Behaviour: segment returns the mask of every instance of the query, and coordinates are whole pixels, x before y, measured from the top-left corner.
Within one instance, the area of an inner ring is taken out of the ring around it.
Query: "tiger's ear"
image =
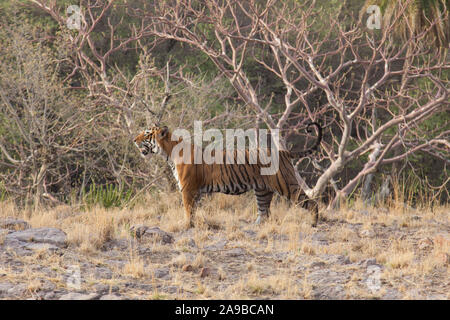
[[[160,131],[158,135],[160,139],[164,139],[167,135],[169,131],[168,127],[166,126],[164,126]]]

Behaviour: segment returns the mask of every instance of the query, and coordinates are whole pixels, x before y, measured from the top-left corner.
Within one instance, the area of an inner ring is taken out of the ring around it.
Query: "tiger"
[[[296,172],[292,163],[293,159],[306,156],[314,152],[320,144],[322,139],[322,128],[317,122],[308,123],[308,128],[313,125],[317,127],[318,131],[317,140],[312,148],[304,151],[294,152],[279,149],[279,167],[275,174],[269,175],[262,175],[260,169],[265,166],[258,162],[254,164],[249,161],[251,154],[251,150],[235,150],[233,156],[237,157],[239,152],[243,152],[246,162],[240,164],[235,162],[229,164],[224,162],[208,164],[204,162],[197,164],[192,161],[194,152],[191,153],[191,161],[180,161],[180,157],[184,156],[182,151],[177,154],[173,150],[178,144],[183,143],[183,139],[172,139],[172,134],[167,126],[154,126],[138,134],[134,139],[134,144],[139,150],[142,157],[147,158],[155,154],[164,157],[171,169],[182,195],[187,227],[194,227],[193,217],[197,202],[204,195],[218,192],[233,195],[238,195],[253,190],[255,194],[257,206],[257,218],[255,223],[259,224],[267,219],[270,213],[270,206],[274,192],[298,204],[312,213],[313,219],[312,226],[316,226],[319,216],[317,200],[307,198],[296,178]],[[189,142],[191,151],[196,147]]]

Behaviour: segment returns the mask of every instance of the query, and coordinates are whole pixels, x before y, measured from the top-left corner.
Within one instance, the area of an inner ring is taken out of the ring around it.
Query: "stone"
[[[59,300],[94,300],[98,298],[99,296],[100,295],[96,293],[84,294],[75,292],[71,292],[60,297]]]
[[[97,279],[111,279],[112,277],[112,272],[110,269],[102,267],[96,267],[94,271],[94,277]]]
[[[123,298],[119,296],[113,294],[110,294],[102,296],[99,300],[123,300]]]
[[[16,297],[20,297],[20,296],[24,295],[27,290],[27,285],[23,284],[19,284],[13,287],[8,290],[8,296]]]
[[[249,238],[254,239],[255,239],[255,238],[257,234],[254,230],[248,229],[247,230],[243,230],[243,231]]]
[[[308,281],[314,284],[312,292],[312,297],[315,299],[344,299],[346,296],[346,292],[344,289],[345,284],[350,280],[350,275],[344,272],[337,272],[326,269],[321,269],[310,272],[307,277]]]
[[[103,284],[96,284],[91,288],[96,292],[102,294],[108,293],[110,288],[110,286]]]
[[[193,239],[190,239],[188,242],[188,246],[192,248],[198,248],[197,245]]]
[[[326,234],[323,232],[316,232],[311,236],[311,240],[314,242],[315,242],[320,245],[328,245],[328,239],[327,234]]]
[[[371,259],[366,259],[359,262],[358,265],[363,266],[361,267],[366,267],[366,268],[372,265],[377,265],[376,259],[374,258],[369,258]]]
[[[158,227],[148,227],[144,225],[139,225],[135,226],[131,226],[130,231],[135,235],[137,239],[142,240],[155,240],[164,244],[170,244],[174,242],[174,238],[171,234],[166,232],[162,230]]]
[[[211,245],[206,246],[203,248],[204,250],[213,251],[223,250],[227,243],[227,240],[219,240],[219,241]]]
[[[329,260],[330,258],[330,263],[335,263],[343,265],[351,264],[350,258],[348,256],[340,255],[330,255]]]
[[[370,238],[375,236],[375,235],[374,231],[367,229],[360,231],[360,236],[363,237],[365,237]]]
[[[418,248],[422,250],[429,249],[433,247],[433,243],[434,244],[432,239],[427,237],[428,238],[423,238],[418,241]]]
[[[27,222],[26,221],[12,218],[7,218],[3,220],[0,220],[0,229],[6,229],[16,231],[25,230],[31,228],[30,224]]]
[[[60,248],[54,245],[47,243],[30,243],[25,245],[25,248],[32,250],[39,251],[47,251],[53,253],[57,252]]]
[[[182,267],[182,271],[187,272],[193,271],[193,266],[189,264],[184,265]]]
[[[203,278],[207,277],[207,276],[211,275],[211,269],[207,267],[205,267],[201,269],[200,273],[200,277]]]
[[[66,247],[66,240],[67,236],[62,230],[54,228],[37,228],[35,229],[29,229],[21,231],[14,232],[7,235],[5,241],[13,241],[15,240],[23,242],[42,243],[46,243],[61,247]]]
[[[47,293],[43,296],[44,301],[45,300],[50,300],[54,299],[56,295],[55,294],[54,292],[49,292]]]
[[[179,293],[180,288],[177,286],[168,286],[165,288],[168,293],[170,294],[174,294]]]
[[[161,268],[154,270],[154,276],[157,278],[164,278],[168,276],[170,271],[169,272],[169,268],[165,267],[167,268]]]
[[[240,248],[235,248],[228,250],[224,253],[227,253],[225,254],[231,257],[236,257],[240,256],[245,255],[246,251],[244,249]]]
[[[315,261],[308,265],[308,267],[313,269],[318,268],[324,267],[326,265],[325,262],[321,261]]]
[[[10,289],[13,288],[14,285],[10,283],[0,283],[0,295],[2,295],[7,294]]]
[[[314,287],[312,290],[312,296],[314,299],[323,300],[341,300],[345,298],[346,296],[345,292],[344,287],[343,285],[334,285],[332,286],[324,286]]]

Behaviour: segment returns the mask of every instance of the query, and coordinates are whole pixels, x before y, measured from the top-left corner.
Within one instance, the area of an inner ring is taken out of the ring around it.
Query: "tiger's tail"
[[[317,150],[319,145],[320,145],[322,138],[322,127],[316,122],[310,122],[307,126],[307,132],[312,132],[311,127],[311,126],[315,126],[318,130],[318,134],[316,143],[310,148],[306,150],[302,151],[290,151],[289,153],[292,158],[299,158],[304,157],[312,153]]]

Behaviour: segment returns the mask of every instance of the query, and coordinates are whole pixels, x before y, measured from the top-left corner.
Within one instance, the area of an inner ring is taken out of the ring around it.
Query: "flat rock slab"
[[[202,249],[206,250],[211,251],[216,251],[223,250],[225,247],[228,241],[226,240],[221,240],[211,245],[206,246]]]
[[[235,257],[244,256],[246,254],[246,250],[245,250],[242,248],[235,248],[225,251],[226,256]]]
[[[143,225],[139,225],[135,226],[131,226],[130,231],[135,235],[137,239],[144,240],[155,240],[160,242],[164,244],[170,244],[174,242],[174,237],[169,233],[162,230],[158,227],[150,227]]]
[[[0,296],[4,294],[7,294],[10,289],[14,287],[14,285],[10,283],[0,283]]]
[[[66,240],[67,236],[62,230],[54,228],[37,228],[35,229],[29,229],[21,231],[14,232],[7,235],[5,240],[12,242],[18,241],[28,243],[42,243],[49,244],[60,247],[66,247]]]
[[[23,220],[16,219],[12,218],[5,218],[7,219],[0,220],[0,229],[6,229],[16,231],[24,230],[32,228],[31,227],[29,223]]]
[[[64,295],[59,298],[59,300],[93,300],[98,299],[100,295],[97,293],[86,294],[73,292]]]
[[[100,300],[123,300],[123,298],[119,296],[112,294],[107,294],[109,295],[105,295],[100,298]]]

